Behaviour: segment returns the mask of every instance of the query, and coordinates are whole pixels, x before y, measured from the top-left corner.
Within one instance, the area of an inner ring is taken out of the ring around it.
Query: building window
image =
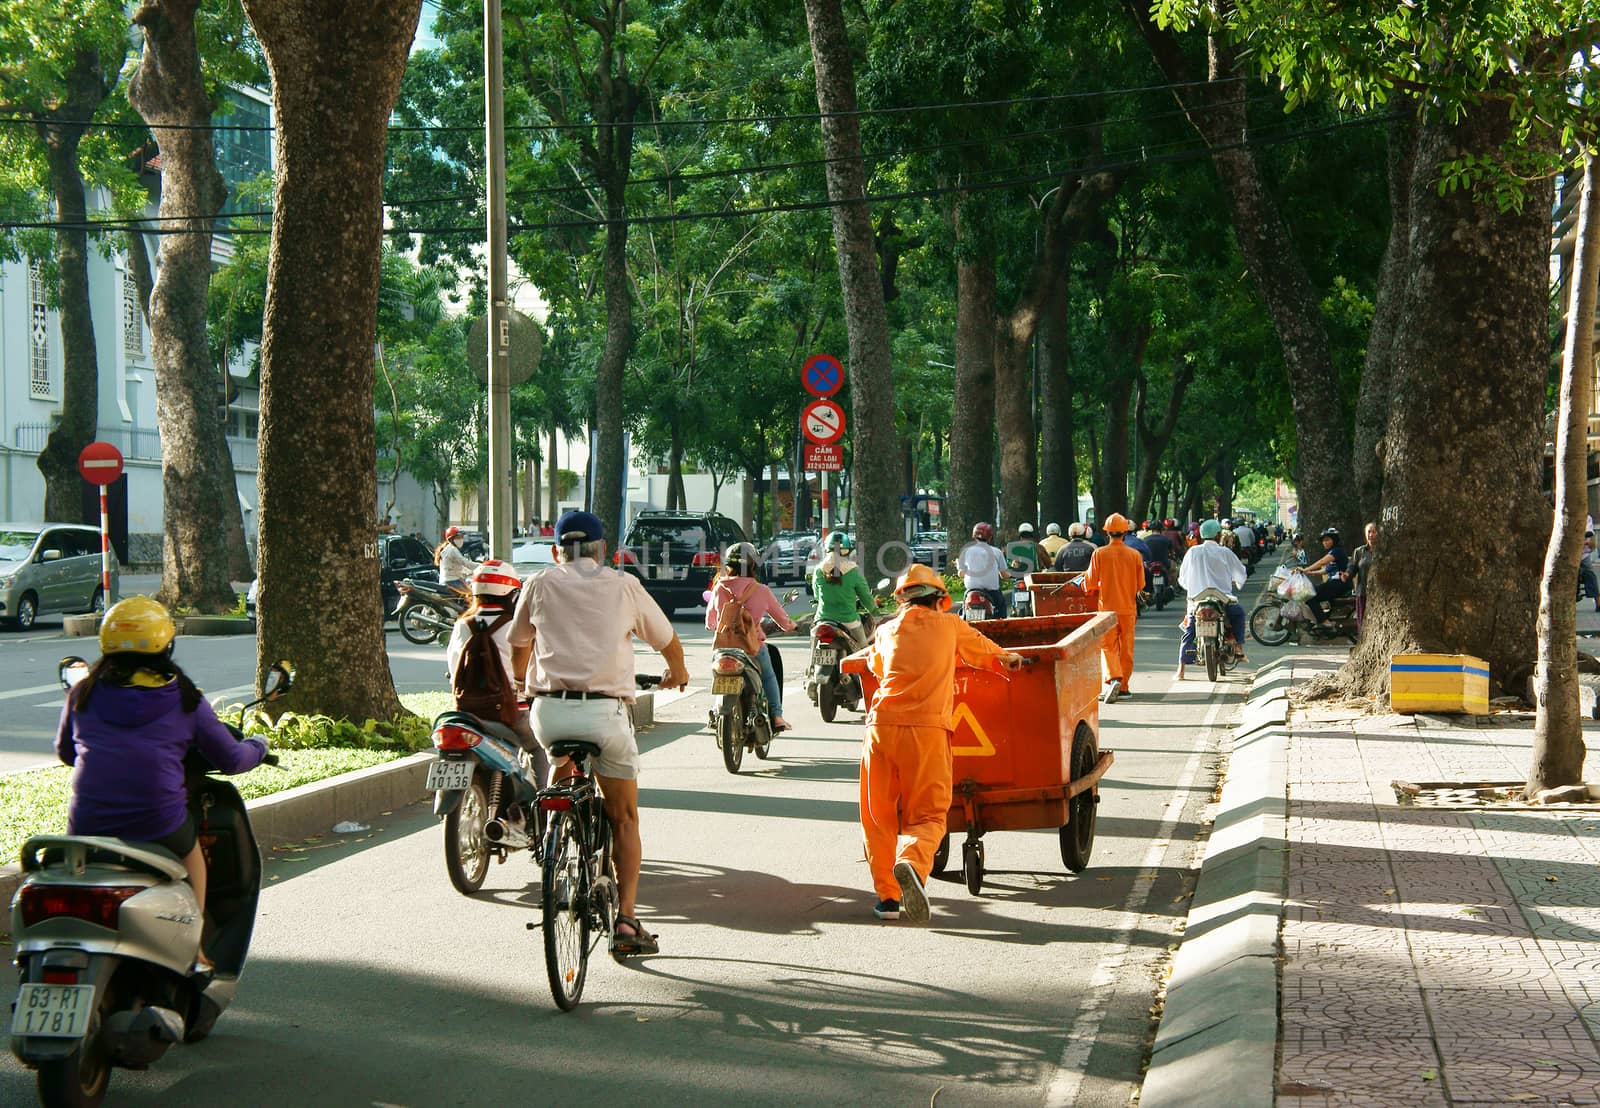
[[[30,347],[30,396],[37,399],[54,400],[54,384],[50,373],[48,312],[45,296],[43,276],[40,264],[36,261],[30,264],[28,285],[30,309],[29,343]]]
[[[144,354],[144,317],[136,278],[130,268],[123,271],[122,278],[123,337],[126,356],[130,359],[142,358]]]

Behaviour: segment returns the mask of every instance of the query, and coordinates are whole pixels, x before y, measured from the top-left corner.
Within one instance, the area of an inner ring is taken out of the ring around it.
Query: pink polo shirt
[[[515,647],[533,644],[525,682],[530,691],[574,690],[601,693],[632,703],[636,695],[634,655],[630,639],[638,637],[660,652],[672,642],[675,632],[666,615],[634,576],[599,566],[593,559],[581,558],[571,563],[560,563],[529,579],[524,586],[511,624],[509,642]]]

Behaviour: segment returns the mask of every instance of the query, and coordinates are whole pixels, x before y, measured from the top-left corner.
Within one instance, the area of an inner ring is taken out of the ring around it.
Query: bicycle
[[[601,754],[598,744],[577,740],[556,740],[548,747],[552,758],[568,757],[572,775],[538,793],[537,807],[547,819],[541,867],[541,924],[527,924],[528,929],[542,927],[546,969],[553,997],[560,1010],[571,1011],[579,1001],[586,978],[588,958],[596,943],[611,936],[621,904],[613,854],[611,828],[598,785],[588,768],[588,760]],[[651,687],[660,679],[640,675],[639,687]],[[612,951],[612,958],[620,964],[632,955]]]

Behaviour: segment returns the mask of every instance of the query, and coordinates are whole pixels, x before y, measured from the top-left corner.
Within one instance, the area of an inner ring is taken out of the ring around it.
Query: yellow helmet
[[[137,596],[119,601],[106,612],[99,631],[99,644],[103,653],[127,653],[160,654],[166,651],[172,643],[176,633],[175,624],[164,606],[149,597]]]

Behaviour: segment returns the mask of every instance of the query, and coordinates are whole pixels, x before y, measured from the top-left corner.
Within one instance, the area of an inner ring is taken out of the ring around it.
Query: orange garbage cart
[[[1098,746],[1101,639],[1115,627],[1114,614],[1089,612],[979,622],[971,625],[1000,646],[1023,656],[1029,664],[1009,675],[957,666],[951,746],[954,786],[945,839],[934,859],[933,873],[942,873],[948,862],[951,834],[965,831],[961,866],[969,892],[981,891],[985,860],[983,836],[990,831],[1057,828],[1063,865],[1076,874],[1086,867],[1092,850],[1100,781],[1115,757]],[[874,694],[876,682],[860,658],[845,661],[844,671],[861,673],[866,698]]]
[[[1029,574],[1025,579],[1025,586],[1032,595],[1034,616],[1093,613],[1098,608],[1098,592],[1085,590],[1082,586],[1083,573],[1046,571]]]

